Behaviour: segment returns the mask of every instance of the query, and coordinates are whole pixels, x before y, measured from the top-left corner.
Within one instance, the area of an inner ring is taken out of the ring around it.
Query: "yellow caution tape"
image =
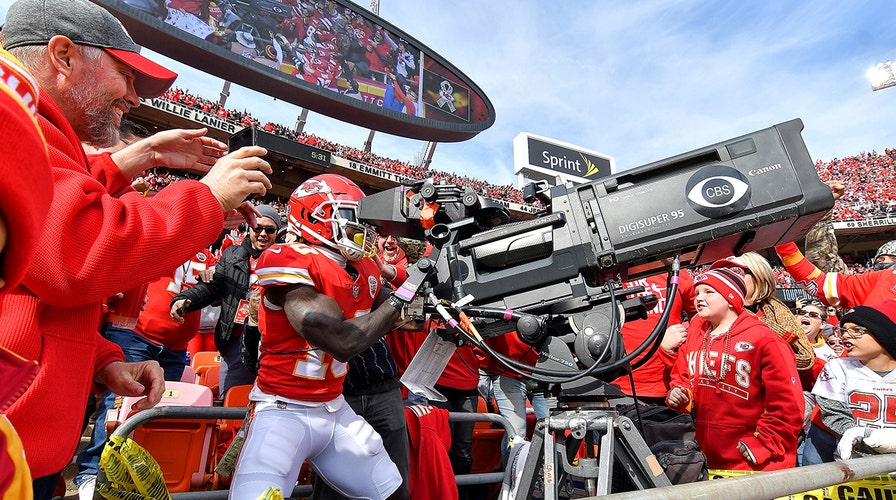
[[[96,489],[103,498],[114,500],[138,500],[142,499],[161,500],[171,500],[170,495],[165,484],[161,468],[149,452],[132,440],[122,436],[112,436],[103,451],[100,462],[100,469],[104,474],[106,480],[102,481],[103,473],[98,478]]]

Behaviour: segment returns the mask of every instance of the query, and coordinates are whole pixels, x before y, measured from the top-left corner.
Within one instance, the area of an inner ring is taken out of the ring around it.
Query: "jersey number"
[[[856,392],[849,395],[849,402],[857,424],[874,424],[877,426],[887,424],[891,425],[896,424],[896,395],[881,395],[870,393]]]
[[[319,350],[314,350],[309,352],[305,359],[297,362],[293,375],[298,377],[324,381],[327,370],[329,369],[333,378],[338,378],[345,375],[347,371],[347,364],[336,360]]]

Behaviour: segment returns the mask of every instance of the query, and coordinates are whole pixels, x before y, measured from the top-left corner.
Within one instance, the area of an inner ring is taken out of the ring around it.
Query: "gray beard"
[[[98,148],[107,148],[117,144],[120,136],[118,128],[115,123],[115,116],[108,106],[108,100],[90,87],[84,86],[66,91],[62,97],[67,100],[67,106],[73,107],[80,112],[86,125],[86,141]]]

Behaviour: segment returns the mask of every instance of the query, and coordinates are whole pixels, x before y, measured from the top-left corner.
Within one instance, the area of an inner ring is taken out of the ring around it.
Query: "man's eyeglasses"
[[[277,228],[273,226],[257,226],[251,229],[257,234],[260,234],[261,232],[265,232],[269,235],[273,235],[277,232]]]
[[[827,339],[827,344],[832,346],[835,345],[842,345],[843,343],[841,339],[837,338]]]
[[[861,339],[864,335],[869,333],[869,329],[862,327],[853,327],[847,328],[839,327],[835,328],[835,332],[845,339]]]
[[[814,319],[819,319],[823,316],[819,313],[814,311],[810,311],[802,309],[797,309],[795,313],[798,316],[807,316]]]

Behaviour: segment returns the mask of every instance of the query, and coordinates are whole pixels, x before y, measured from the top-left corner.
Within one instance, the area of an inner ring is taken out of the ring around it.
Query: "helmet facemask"
[[[357,201],[341,200],[336,199],[322,203],[311,215],[321,222],[331,225],[332,231],[332,240],[323,242],[339,251],[348,261],[356,261],[366,257],[371,257],[376,254],[376,245],[377,233],[373,228],[357,221]]]

